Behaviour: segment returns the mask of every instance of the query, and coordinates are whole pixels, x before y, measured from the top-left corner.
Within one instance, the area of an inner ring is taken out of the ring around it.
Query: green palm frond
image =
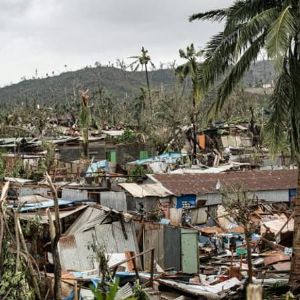
[[[256,60],[261,48],[263,45],[265,37],[265,34],[263,34],[253,42],[249,48],[245,51],[241,57],[232,68],[222,83],[220,88],[218,92],[218,96],[216,108],[218,112],[223,106],[224,102],[231,93],[235,87],[239,82],[245,73],[249,68],[252,62]]]
[[[290,94],[289,103],[290,121],[291,125],[291,141],[293,153],[295,155],[297,155],[298,162],[300,162],[300,124],[299,119],[300,121],[300,105],[299,101],[300,97],[300,81],[299,74],[300,64],[298,56],[294,56],[289,61],[290,65],[289,67],[291,82]],[[297,47],[295,44],[295,48]]]
[[[194,14],[188,18],[190,22],[196,20],[196,19],[201,20],[209,20],[214,22],[215,21],[219,22],[223,20],[226,16],[226,10],[224,9],[217,9],[219,10],[214,10],[203,13]]]
[[[277,67],[282,65],[283,59],[287,52],[291,44],[291,39],[295,36],[296,32],[296,20],[292,13],[292,6],[287,6],[280,14],[277,19],[273,23],[269,32],[267,36],[266,43],[267,52],[271,59],[273,59]]]
[[[228,32],[232,32],[237,25],[245,24],[246,23],[258,14],[273,7],[276,0],[272,1],[250,0],[237,0],[227,11],[227,21],[225,25],[224,33],[227,34]]]
[[[187,59],[187,57],[184,51],[185,50],[179,49],[179,54],[180,58],[184,58]]]
[[[270,107],[272,111],[271,117],[265,127],[264,134],[265,138],[272,153],[278,153],[284,140],[286,139],[286,135],[288,131],[289,125],[289,102],[291,98],[291,79],[286,69],[281,73],[276,82],[275,88],[270,101]]]
[[[205,61],[203,65],[204,84],[208,87],[213,84],[219,79],[220,75],[223,75],[224,73],[233,62],[234,60],[234,52],[236,47],[236,43],[238,35],[238,31],[234,31],[234,32],[227,36],[225,36],[223,32],[215,35],[207,45],[205,49]]]
[[[250,45],[255,38],[264,32],[268,30],[271,24],[273,23],[277,16],[277,9],[275,8],[271,8],[264,11],[263,11],[255,16],[250,20],[242,25],[239,30],[238,39],[237,39],[235,52],[237,57]]]

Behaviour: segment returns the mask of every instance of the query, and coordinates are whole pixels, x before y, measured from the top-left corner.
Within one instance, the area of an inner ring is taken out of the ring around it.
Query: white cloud
[[[52,71],[62,71],[65,64],[74,69],[93,64],[96,60],[104,63],[137,54],[143,45],[147,48],[155,62],[168,61],[178,58],[178,49],[183,48],[192,42],[198,46],[203,46],[210,36],[218,31],[221,25],[199,22],[188,23],[188,17],[193,13],[226,6],[233,0],[99,0],[0,0],[0,36],[2,43],[0,50],[0,84],[6,84],[12,81],[16,82],[24,75],[31,77],[37,67],[41,75]]]

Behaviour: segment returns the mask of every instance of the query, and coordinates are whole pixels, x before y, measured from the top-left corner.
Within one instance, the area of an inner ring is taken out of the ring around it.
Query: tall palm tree
[[[201,51],[196,51],[193,44],[192,44],[186,48],[186,51],[179,49],[179,56],[187,61],[185,64],[178,66],[175,70],[176,75],[179,76],[180,80],[183,81],[188,77],[192,80],[192,104],[193,110],[192,115],[193,137],[193,164],[196,160],[197,144],[197,115],[196,104],[201,100],[202,96],[201,80],[198,75],[199,73],[199,69],[200,65],[198,61],[199,56],[201,55]]]
[[[295,226],[294,233],[292,264],[290,276],[290,283],[293,289],[300,286],[300,76],[300,5],[298,0],[270,0],[266,1],[256,0],[236,0],[229,8],[214,10],[203,13],[196,14],[190,17],[190,21],[197,20],[225,21],[224,30],[212,37],[205,48],[205,61],[202,75],[206,86],[218,85],[218,93],[215,105],[216,111],[220,110],[223,104],[250,65],[256,60],[263,49],[274,63],[277,73],[277,77],[273,94],[270,101],[272,112],[267,128],[272,135],[274,144],[278,144],[285,134],[290,134],[291,148],[298,166],[298,190],[294,205]],[[217,83],[225,75],[221,83]]]
[[[89,127],[91,122],[90,109],[88,103],[89,105],[89,90],[85,90],[87,91],[80,91],[81,97],[81,104],[80,119],[80,123],[83,139],[82,143],[83,147],[83,152],[84,158],[88,159],[89,157],[89,132]]]
[[[151,65],[153,69],[155,66],[153,62],[152,62],[149,54],[147,50],[143,47],[141,49],[141,52],[139,56],[133,56],[129,58],[136,59],[128,66],[130,67],[134,67],[133,71],[137,71],[140,67],[143,70],[145,70],[146,81],[149,98],[150,110],[152,114],[152,103],[150,85],[148,69],[148,66]]]

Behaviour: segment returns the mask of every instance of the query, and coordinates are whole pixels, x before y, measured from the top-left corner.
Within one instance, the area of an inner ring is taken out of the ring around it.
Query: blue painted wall
[[[196,195],[182,195],[184,196],[177,197],[176,206],[176,208],[183,208],[188,205],[192,206],[190,207],[195,207],[196,203]]]

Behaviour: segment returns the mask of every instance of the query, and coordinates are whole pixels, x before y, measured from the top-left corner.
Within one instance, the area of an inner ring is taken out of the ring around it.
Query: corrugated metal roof
[[[46,202],[50,199],[41,195],[35,194],[34,194],[32,195],[19,196],[18,199],[19,204],[32,203],[37,203]]]
[[[20,209],[20,211],[24,212],[25,211],[29,211],[43,209],[47,208],[54,207],[54,200],[45,198],[45,200],[43,201],[34,202],[28,203],[24,203],[24,204]],[[79,203],[83,201],[81,200],[72,200],[58,199],[58,205],[61,206],[71,206],[75,204],[76,202]]]
[[[193,194],[197,195],[213,193],[217,193],[219,191],[216,187],[219,181],[220,186],[228,186],[236,184],[240,184],[246,191],[261,191],[276,190],[295,189],[297,186],[297,175],[298,169],[293,170],[284,170],[262,171],[257,170],[255,171],[244,171],[213,174],[156,174],[149,176],[151,178],[160,183],[171,192],[176,195],[180,195]]]
[[[20,214],[20,218],[24,220],[28,220],[33,219],[38,217],[41,224],[48,224],[49,221],[48,216],[45,209],[41,211],[33,213],[22,213]],[[86,205],[82,205],[82,206],[77,207],[74,209],[70,209],[63,211],[64,210],[60,210],[59,216],[61,220],[62,219],[65,218],[73,214],[86,208],[87,207]],[[55,213],[51,211],[52,219],[55,220]]]
[[[81,232],[77,232],[73,235],[69,235],[61,238],[58,245],[62,267],[63,269],[68,270],[82,271],[94,269],[98,267],[95,257],[95,254],[89,246],[93,241],[95,239],[98,246],[104,246],[107,253],[123,253],[127,251],[139,252],[137,244],[134,225],[132,222],[124,224],[127,237],[127,239],[125,239],[120,222],[118,221],[111,224],[96,225],[88,231]]]
[[[79,232],[83,231],[86,226],[91,224],[97,220],[98,224],[104,219],[107,213],[103,210],[95,207],[87,207],[87,208],[80,216],[70,227],[67,231],[66,234],[70,235]]]
[[[144,184],[128,183],[119,183],[119,185],[134,197],[137,198],[142,198],[150,196],[157,197],[167,197],[173,194],[161,184],[159,183]]]
[[[27,179],[19,178],[9,177],[5,177],[5,181],[7,181],[20,184],[25,184],[34,182],[35,181]]]

